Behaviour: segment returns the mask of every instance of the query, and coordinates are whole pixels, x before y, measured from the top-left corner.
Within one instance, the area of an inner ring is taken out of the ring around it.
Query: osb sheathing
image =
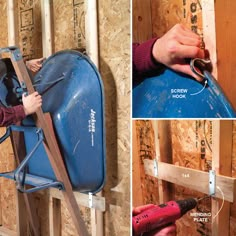
[[[16,230],[16,207],[15,203],[16,193],[15,186],[14,182],[4,178],[0,178],[0,219],[2,220],[1,224],[7,228],[12,230]],[[3,143],[1,144],[0,153],[0,172],[6,172],[11,171],[13,170],[15,165],[14,158],[13,150],[11,145],[11,141],[8,139]],[[0,128],[0,136],[1,136],[6,133],[5,132],[5,128]]]
[[[98,8],[99,28],[100,70],[104,82],[106,102],[107,156],[107,179],[104,191],[104,197],[106,198],[105,229],[105,235],[129,235],[130,228],[129,219],[130,199],[129,194],[130,190],[129,173],[130,155],[129,157],[130,117],[130,92],[129,67],[130,69],[129,30],[130,24],[129,19],[130,7],[128,1],[111,1],[105,0],[99,2]],[[53,1],[53,47],[55,51],[71,48],[77,48],[84,47],[85,43],[84,34],[84,22],[83,1],[77,1]],[[41,57],[42,50],[41,43],[40,1],[19,1],[19,5],[17,12],[19,19],[18,25],[19,43],[26,59],[34,57]],[[6,202],[2,209],[5,227],[16,230],[16,220],[14,184],[4,184],[4,194],[1,190],[1,199]],[[46,236],[49,235],[48,209],[49,199],[47,193],[43,194],[35,194],[35,203],[39,217],[41,234]],[[62,235],[66,236],[71,235],[76,235],[70,215],[66,208],[63,201],[61,213],[62,219]],[[81,212],[89,231],[91,231],[90,212],[88,208],[81,207]],[[9,147],[4,148],[1,146],[1,154],[5,156],[10,151]],[[27,18],[23,23],[23,31],[20,15]],[[31,37],[39,37],[37,42]],[[32,12],[29,8],[33,8],[33,19]],[[30,14],[24,15],[25,11]]]
[[[200,35],[203,33],[202,18],[202,6],[201,0],[149,0],[144,2],[143,0],[132,0],[134,8],[133,9],[134,13],[133,14],[133,41],[140,42],[144,40],[147,40],[151,37],[160,37],[173,27],[175,24],[180,23],[184,24],[187,27]],[[206,0],[204,4],[207,4]],[[137,10],[141,7],[142,9]]]
[[[6,179],[0,178],[0,218],[1,224],[8,228],[12,230],[16,230],[16,213],[15,196],[16,198],[15,184],[11,181]],[[10,171],[14,169],[14,158],[10,140],[8,139],[1,145],[0,150],[0,172]],[[6,1],[0,1],[0,10],[1,8],[0,17],[1,26],[0,43],[0,47],[8,47],[8,33],[7,10],[7,5]],[[0,128],[0,137],[5,133],[5,128]]]
[[[202,12],[201,0],[190,0],[192,1],[186,0],[151,0],[152,29],[153,36],[161,36],[164,34],[176,24],[181,23],[198,34],[202,34]]]
[[[53,44],[54,50],[55,52],[60,50],[65,49],[85,48],[85,29],[84,6],[84,0],[72,0],[66,1],[62,0],[58,0],[53,2],[53,26],[54,24],[53,31],[54,35]]]
[[[130,170],[130,76],[130,13],[130,6],[129,1],[125,0],[115,1],[117,0],[98,0],[99,16],[99,37],[100,59],[100,71],[104,82],[106,103],[106,122],[107,144],[107,179],[104,191],[107,203],[107,210],[105,214],[105,235],[129,235],[130,229]]]
[[[19,46],[25,60],[42,57],[42,36],[41,27],[42,29],[41,22],[41,7],[40,0],[24,1],[17,0],[17,14],[15,14],[15,17],[19,16],[18,17],[18,25],[16,33],[17,35],[17,46]]]
[[[145,175],[144,166],[144,159],[153,160],[156,158],[155,147],[155,139],[153,127],[151,122],[147,120],[139,120],[135,122],[135,127],[132,128],[136,129],[136,137],[133,137],[133,140],[136,139],[137,145],[138,158],[134,157],[133,162],[139,161],[140,171],[140,183],[132,183],[135,184],[141,184],[142,194],[143,204],[148,204],[152,203],[154,204],[158,204],[159,200],[158,184],[158,180],[155,178],[151,176],[147,175]],[[133,169],[133,173],[135,174],[137,170]],[[133,198],[135,198],[135,194],[133,191]]]
[[[4,47],[8,46],[8,32],[7,28],[8,30],[7,19],[7,1],[5,1],[1,0],[0,3],[1,14],[0,15],[1,28],[0,41],[0,47]]]
[[[172,148],[173,160],[173,164],[199,170],[206,171],[208,172],[211,168],[212,158],[212,121],[207,120],[194,120],[184,121],[172,120],[171,123]],[[195,223],[189,212],[183,217],[177,221],[177,227],[178,235],[182,236],[186,235],[211,235],[211,224],[209,223]],[[184,199],[190,197],[203,197],[203,194],[193,190],[176,185],[175,186],[175,199]],[[195,209],[190,212],[202,212],[206,213],[211,211],[211,205],[209,200],[204,200],[199,206],[197,210]],[[184,178],[188,178],[188,176],[183,176]],[[212,220],[209,218],[209,222]]]

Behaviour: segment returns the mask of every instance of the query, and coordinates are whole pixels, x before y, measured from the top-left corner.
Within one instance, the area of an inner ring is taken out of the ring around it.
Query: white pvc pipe
[[[7,10],[8,26],[8,46],[15,46],[16,44],[16,35],[15,24],[14,7],[14,0],[8,0],[7,3]]]
[[[43,53],[43,57],[49,57],[52,53],[52,35],[51,24],[52,26],[51,19],[51,9],[50,0],[41,0],[41,10],[42,28],[42,35]]]
[[[94,64],[99,68],[98,44],[98,18],[97,1],[95,0],[85,0],[85,29],[86,47],[86,51],[88,55]],[[92,236],[103,236],[104,234],[104,229],[103,214],[102,212],[91,209],[91,218]],[[101,192],[96,195],[98,196],[102,196],[102,192]]]
[[[98,26],[97,21],[98,23],[97,12],[97,1],[95,0],[86,0],[85,3],[85,29],[86,47],[86,51],[88,55],[93,62],[97,67],[99,67],[98,52]]]

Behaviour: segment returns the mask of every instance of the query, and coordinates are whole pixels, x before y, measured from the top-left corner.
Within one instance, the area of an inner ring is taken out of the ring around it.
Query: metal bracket
[[[20,60],[22,59],[22,55],[21,54],[20,49],[14,46],[10,46],[12,47],[0,48],[0,54],[7,52],[8,53],[12,53],[13,57],[12,58],[16,61]]]
[[[209,173],[209,195],[215,195],[216,189],[216,174],[214,170],[210,170]]]
[[[92,208],[93,206],[93,195],[90,191],[89,193],[89,208]]]
[[[13,57],[11,57],[15,60],[13,61],[18,61],[22,59],[22,55],[19,49],[19,48],[14,49],[16,50],[12,50],[12,52],[11,52]]]
[[[155,177],[158,177],[158,163],[157,159],[154,159],[154,166],[153,164],[154,169],[154,173]]]

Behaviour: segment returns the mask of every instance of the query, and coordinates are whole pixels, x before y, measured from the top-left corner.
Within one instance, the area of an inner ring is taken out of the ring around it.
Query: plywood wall
[[[15,186],[14,182],[10,181],[11,180],[1,178],[0,181],[0,213],[1,225],[3,225],[9,229],[15,231],[16,229],[16,193]],[[14,170],[15,164],[13,150],[11,146],[11,142],[8,138],[1,146],[0,157],[0,172],[5,172]],[[5,132],[5,128],[1,128],[0,132],[1,137]]]
[[[130,8],[129,1],[101,0],[98,5],[99,38],[100,66],[100,70],[104,83],[106,103],[105,106],[106,113],[107,153],[107,179],[104,191],[104,196],[106,200],[106,211],[104,215],[105,235],[129,235],[130,231],[129,217],[130,213],[130,117],[130,77],[130,49],[129,45],[130,39]],[[58,0],[52,2],[53,52],[66,49],[85,47],[84,5],[84,1],[78,0],[70,0],[66,1]],[[41,57],[42,53],[41,11],[40,0],[24,1],[18,0],[16,13],[18,21],[17,34],[17,42],[23,52],[26,59]],[[0,191],[2,203],[8,198],[7,204],[3,206],[2,211],[10,216],[2,215],[4,226],[15,231],[16,227],[15,199],[14,186],[4,183],[1,187]],[[47,192],[43,194],[34,194],[34,197],[39,217],[41,234],[46,236],[49,235],[48,211],[49,199]],[[62,229],[61,233],[63,236],[76,235],[70,215],[66,208],[64,202],[62,202]],[[81,207],[81,213],[90,232],[91,232],[90,209]],[[6,35],[1,34],[0,45],[7,46],[7,17],[2,17],[2,21],[5,28],[4,33]],[[13,156],[8,142],[8,147],[1,146],[0,151],[0,157],[7,154]],[[1,12],[0,17],[6,14],[6,4],[4,0],[0,0]],[[4,166],[2,161],[0,165]]]
[[[173,1],[165,0],[150,0],[146,1],[138,0],[133,0],[133,41],[140,43],[153,37],[160,37],[164,34],[176,24],[181,23],[187,26],[188,28],[201,35],[203,32],[202,20],[201,1],[193,0],[189,1],[183,0],[171,0]]]
[[[7,5],[6,1],[0,1],[0,8],[1,10],[0,19],[2,31],[0,35],[0,47],[4,47],[8,46],[8,32],[7,27],[8,29],[7,20]]]
[[[129,235],[130,227],[129,228],[130,202],[130,79],[129,75],[130,67],[130,48],[129,44],[130,36],[130,23],[129,19],[130,13],[130,6],[129,1],[123,0],[118,1],[114,0],[99,0],[99,20],[99,35],[100,57],[100,69],[105,88],[106,108],[107,155],[107,180],[104,193],[108,201],[108,210],[105,214],[105,221],[106,235]]]
[[[84,4],[84,0],[70,0],[68,1],[58,0],[53,2],[53,26],[54,24],[53,31],[54,37],[53,41],[54,52],[64,49],[81,48],[85,48],[85,33]]]
[[[40,0],[35,0],[31,1],[17,1],[17,13],[15,17],[17,18],[17,14],[18,16],[18,25],[16,33],[17,35],[17,44],[21,50],[24,58],[26,60],[43,57],[42,56],[42,48],[41,15],[41,9]]]
[[[132,137],[133,141],[133,150],[137,149],[137,156],[133,155],[132,168],[133,180],[132,194],[133,192],[133,208],[144,204],[148,204],[152,203],[154,204],[158,204],[159,200],[158,186],[158,182],[156,178],[146,175],[144,169],[144,159],[154,160],[156,158],[155,143],[155,139],[153,127],[151,122],[147,120],[141,120],[133,122],[133,129],[135,129],[135,136]],[[137,189],[140,188],[140,192],[138,194]],[[138,199],[142,198],[142,202]],[[139,194],[139,196],[136,195]]]

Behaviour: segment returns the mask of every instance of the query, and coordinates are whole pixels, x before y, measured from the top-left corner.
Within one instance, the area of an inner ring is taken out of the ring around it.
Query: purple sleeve
[[[0,127],[5,126],[6,126],[17,123],[19,121],[23,120],[25,117],[25,113],[22,105],[17,105],[19,106],[16,106],[9,108],[0,107]]]
[[[152,50],[153,46],[157,39],[158,38],[154,38],[152,39],[147,41],[141,44],[135,43],[133,43],[133,75],[136,76],[140,76],[151,73],[152,72],[160,69],[161,65],[162,64],[157,63],[153,57],[152,54]]]

